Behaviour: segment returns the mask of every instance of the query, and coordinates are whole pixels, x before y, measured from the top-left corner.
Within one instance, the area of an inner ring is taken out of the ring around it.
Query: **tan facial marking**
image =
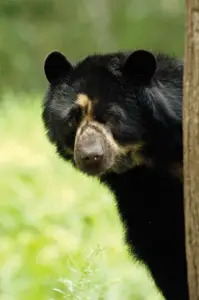
[[[88,120],[92,120],[92,103],[90,100],[88,103],[87,110],[86,119]]]
[[[76,146],[77,139],[84,133],[89,134],[91,130],[93,131],[97,131],[102,134],[105,139],[106,139],[108,143],[114,150],[118,152],[119,151],[119,147],[118,145],[113,138],[111,134],[109,134],[103,125],[95,121],[90,120],[86,119],[84,119],[81,123],[77,131],[75,140],[75,144]]]
[[[125,155],[126,154],[129,152],[131,153],[132,160],[133,162],[133,166],[137,166],[141,165],[146,164],[146,160],[141,153],[141,151],[143,147],[144,143],[142,142],[138,142],[140,143],[136,143],[131,145],[121,146],[119,146],[120,150],[121,153]]]
[[[142,148],[144,144],[143,142],[138,142],[140,143],[136,143],[131,145],[120,146],[121,152],[125,154],[125,153],[130,152],[136,153],[140,151]]]
[[[84,112],[84,117],[77,131],[75,141],[75,147],[76,149],[77,140],[81,139],[82,134],[84,133],[84,139],[87,134],[91,134],[90,130],[91,132],[92,130],[94,135],[96,129],[99,133],[101,133],[104,138],[109,146],[113,150],[116,155],[115,158],[118,159],[124,155],[128,154],[129,152],[131,153],[132,161],[132,166],[137,166],[147,164],[145,165],[149,164],[146,159],[141,153],[141,149],[144,147],[143,142],[141,142],[129,145],[123,146],[119,145],[115,140],[112,135],[104,125],[97,122],[93,120],[93,108],[92,106],[94,101],[98,101],[95,98],[93,102],[90,100],[87,95],[83,94],[79,94],[77,98],[77,102],[81,107]]]
[[[88,97],[86,94],[79,94],[77,98],[77,102],[78,104],[82,109],[85,113],[85,119],[90,120],[92,119],[92,102]]]
[[[91,100],[86,96],[88,95],[83,94],[79,94],[77,98],[77,103],[84,109],[86,109],[88,105],[88,102]]]

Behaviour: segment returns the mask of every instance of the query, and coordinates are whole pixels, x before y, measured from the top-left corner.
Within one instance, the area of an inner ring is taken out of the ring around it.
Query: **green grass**
[[[127,247],[125,246],[123,228],[118,216],[114,200],[111,194],[95,180],[86,177],[58,158],[52,145],[47,141],[41,121],[41,111],[40,104],[43,97],[26,95],[14,95],[10,93],[3,96],[0,106],[0,231],[1,238],[0,253],[0,300],[49,300],[58,299],[127,300],[131,299],[140,300],[161,300],[145,268],[128,255]]]

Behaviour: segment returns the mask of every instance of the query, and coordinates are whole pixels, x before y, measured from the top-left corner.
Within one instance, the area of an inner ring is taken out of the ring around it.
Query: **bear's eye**
[[[77,105],[74,105],[70,110],[64,120],[64,125],[66,128],[66,130],[72,130],[72,131],[76,128],[77,128],[78,125],[81,120],[82,116],[82,112],[81,108]]]
[[[64,148],[68,148],[71,150],[72,150],[74,146],[74,142],[77,129],[82,117],[82,112],[80,108],[76,105],[72,106],[69,111],[65,117],[62,121],[59,134],[62,136],[61,138],[63,145],[64,143]]]
[[[115,104],[115,105],[110,106],[106,111],[104,115],[104,118],[107,123],[111,126],[115,127],[118,123],[125,122],[127,117],[125,112],[119,105]]]

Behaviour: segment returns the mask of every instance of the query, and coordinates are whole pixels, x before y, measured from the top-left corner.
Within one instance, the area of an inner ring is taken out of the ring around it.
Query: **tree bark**
[[[186,242],[186,249],[188,272],[189,290],[190,300],[199,300],[199,0],[186,0],[187,7],[186,24],[185,53],[184,81],[183,114],[183,132],[184,154],[184,188],[185,198],[184,202],[185,214]]]

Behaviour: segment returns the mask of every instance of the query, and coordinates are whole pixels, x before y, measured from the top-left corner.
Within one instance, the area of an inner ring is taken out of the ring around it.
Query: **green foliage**
[[[145,268],[129,256],[124,241],[123,227],[119,219],[112,195],[95,180],[82,175],[56,156],[54,147],[50,145],[44,135],[44,129],[41,123],[41,109],[39,104],[46,85],[43,69],[43,62],[47,54],[54,49],[64,52],[70,60],[74,61],[94,52],[114,51],[141,47],[149,49],[166,51],[179,56],[183,56],[184,30],[184,5],[181,0],[152,0],[148,1],[108,0],[58,0],[0,0],[0,90],[1,94],[0,103],[0,198],[0,232],[1,236],[0,259],[0,300],[63,300],[67,299],[84,300],[155,300],[162,299],[155,288]],[[32,92],[39,93],[36,97]]]
[[[74,61],[84,56],[94,52],[114,51],[139,47],[149,48],[155,50],[162,50],[182,56],[183,52],[184,34],[184,3],[180,0],[152,0],[148,1],[126,0],[75,0],[71,1],[67,0],[0,0],[0,39],[1,43],[0,52],[0,65],[1,89],[7,90],[7,88],[19,91],[40,91],[44,89],[45,84],[45,80],[43,72],[43,62],[47,54],[52,50],[57,49],[64,52],[70,59]]]
[[[57,157],[54,147],[50,145],[44,135],[44,129],[40,120],[41,110],[39,103],[41,97],[35,96],[7,94],[2,99],[0,111],[0,166],[0,188],[1,194],[0,209],[1,213],[0,224],[1,245],[0,250],[0,300],[56,300],[60,299],[111,300],[156,300],[161,299],[157,292],[144,267],[129,257],[124,241],[123,227],[119,219],[112,195],[94,179],[88,178]]]

